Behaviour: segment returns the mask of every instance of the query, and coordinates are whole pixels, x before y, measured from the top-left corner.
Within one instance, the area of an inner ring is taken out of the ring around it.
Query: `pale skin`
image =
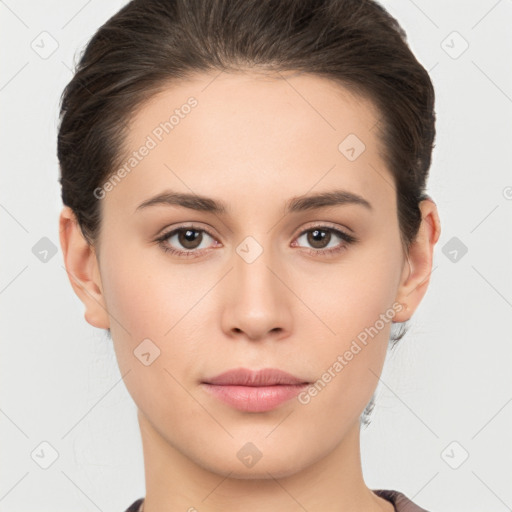
[[[391,503],[375,495],[363,481],[360,453],[360,416],[375,391],[384,363],[392,323],[409,320],[426,293],[432,268],[433,250],[441,233],[436,204],[430,200],[421,201],[422,224],[407,257],[400,240],[394,184],[379,152],[376,124],[379,116],[372,104],[324,78],[303,74],[268,77],[254,73],[205,74],[171,85],[137,111],[131,121],[126,155],[140,148],[154,128],[192,96],[199,102],[101,201],[103,227],[96,247],[85,242],[71,210],[64,206],[60,218],[60,236],[65,264],[73,289],[84,304],[86,322],[100,329],[109,328],[123,380],[137,407],[145,460],[146,492],[144,512],[184,510],[213,511],[349,511],[353,512],[394,511]],[[232,368],[279,368],[314,383],[350,346],[359,333],[395,304],[405,305],[308,405],[293,399],[268,412],[254,413],[241,412],[205,393],[200,381]],[[358,194],[371,204],[371,209],[353,203],[287,213],[285,207],[290,199],[340,189]],[[141,203],[166,190],[196,194],[224,202],[228,209],[222,215],[164,203],[136,210]],[[200,238],[187,246],[175,233],[162,243],[177,250],[195,252],[196,258],[167,253],[155,240],[161,234],[192,223]],[[364,142],[366,149],[352,162],[337,147],[350,132]],[[160,350],[160,356],[146,367],[133,352],[148,337]],[[253,237],[263,252],[249,264],[236,250],[246,237]],[[242,463],[236,453],[251,441],[263,455],[252,468]],[[322,245],[307,234],[323,225],[331,239]],[[328,227],[356,236],[359,241],[347,243]],[[326,257],[321,254],[336,246],[343,249]]]

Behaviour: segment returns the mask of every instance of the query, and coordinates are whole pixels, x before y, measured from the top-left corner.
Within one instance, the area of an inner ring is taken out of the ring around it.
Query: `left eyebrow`
[[[343,190],[333,190],[310,195],[293,197],[286,204],[286,213],[294,213],[307,210],[319,209],[324,207],[346,205],[352,204],[362,206],[369,210],[373,210],[372,205],[365,199],[361,196],[349,191]],[[221,201],[211,198],[194,194],[166,191],[145,201],[138,206],[135,211],[156,205],[175,205],[199,211],[204,211],[225,216],[228,210],[227,204]]]
[[[292,198],[287,204],[286,211],[289,212],[297,212],[306,210],[317,209],[324,207],[353,204],[362,206],[369,210],[373,210],[372,205],[365,199],[361,196],[352,192],[344,190],[334,190],[322,192],[312,195]]]

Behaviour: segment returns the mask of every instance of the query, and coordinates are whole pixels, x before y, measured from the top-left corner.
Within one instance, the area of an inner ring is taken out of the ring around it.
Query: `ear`
[[[84,304],[85,308],[84,318],[92,326],[105,329],[109,328],[109,316],[107,311],[102,289],[97,257],[93,246],[89,244],[83,235],[75,215],[71,208],[65,206],[61,212],[59,220],[59,232],[61,248],[63,253],[65,268],[73,288],[76,294]]]
[[[427,290],[432,270],[433,253],[434,247],[440,237],[441,227],[436,205],[431,199],[424,199],[419,205],[422,217],[421,224],[417,236],[411,245],[405,261],[399,288],[397,294],[396,301],[403,305],[404,309],[396,314],[393,320],[395,322],[405,322],[411,317],[419,305]]]

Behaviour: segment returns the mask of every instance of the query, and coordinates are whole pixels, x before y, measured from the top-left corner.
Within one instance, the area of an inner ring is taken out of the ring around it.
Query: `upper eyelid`
[[[167,238],[175,234],[180,231],[190,229],[204,232],[213,238],[217,237],[211,233],[209,229],[197,226],[193,224],[187,224],[185,225],[176,227],[163,230],[161,234],[156,238],[158,239]]]
[[[337,226],[329,222],[325,221],[326,222],[319,222],[315,224],[309,225],[308,227],[302,228],[297,232],[296,236],[302,235],[303,233],[314,229],[321,228],[327,228],[334,231],[338,231],[343,232],[345,231],[350,232],[351,230]]]

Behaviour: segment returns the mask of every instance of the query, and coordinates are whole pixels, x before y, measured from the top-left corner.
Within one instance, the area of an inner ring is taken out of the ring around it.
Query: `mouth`
[[[241,368],[237,368],[200,382],[205,391],[233,408],[246,412],[262,412],[273,410],[294,397],[312,383],[278,369],[268,368],[257,371]]]

